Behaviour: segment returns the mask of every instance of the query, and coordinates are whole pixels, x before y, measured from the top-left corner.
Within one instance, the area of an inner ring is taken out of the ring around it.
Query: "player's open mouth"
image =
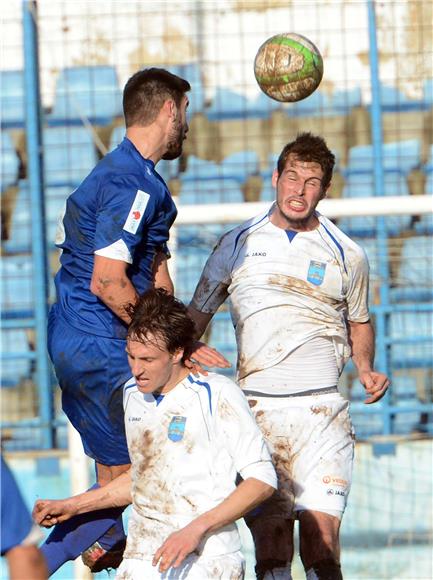
[[[306,206],[304,202],[296,200],[289,200],[288,202],[289,208],[295,211],[301,211],[305,210]]]

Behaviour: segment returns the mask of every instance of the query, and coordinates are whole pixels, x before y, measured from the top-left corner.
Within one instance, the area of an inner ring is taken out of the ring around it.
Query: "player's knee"
[[[307,580],[343,580],[340,564],[335,560],[331,558],[317,561],[312,564],[306,572],[306,576]]]
[[[275,559],[258,560],[255,566],[256,580],[291,580],[291,564],[281,560]]]

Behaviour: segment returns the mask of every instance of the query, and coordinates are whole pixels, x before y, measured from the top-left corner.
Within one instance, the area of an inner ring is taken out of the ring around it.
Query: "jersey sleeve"
[[[368,298],[369,288],[369,266],[367,257],[362,249],[358,247],[356,252],[350,261],[350,278],[346,298],[348,310],[348,320],[352,322],[367,322],[369,319]]]
[[[123,261],[130,264],[133,262],[134,254],[139,244],[145,239],[147,231],[156,213],[156,196],[150,184],[146,191],[139,188],[134,178],[126,176],[115,180],[111,180],[109,184],[104,185],[100,195],[98,212],[96,218],[96,226],[94,242],[94,252],[98,255]]]
[[[196,288],[191,302],[191,306],[198,311],[205,313],[214,314],[225,300],[228,296],[228,287],[230,283],[231,274],[229,265],[231,254],[230,249],[231,245],[230,243],[231,231],[221,238],[209,257],[206,263]]]
[[[250,410],[247,400],[239,387],[231,381],[227,381],[219,396],[216,415],[216,430],[219,440],[223,442],[233,460],[236,469],[243,479],[255,478],[277,489],[277,480],[275,470],[272,463],[270,454],[261,432]]]
[[[12,549],[18,546],[33,545],[37,545],[43,536],[40,530],[33,522],[28,509],[24,502],[16,482],[10,470],[2,457],[1,460],[1,531],[0,535],[1,553],[2,556]]]

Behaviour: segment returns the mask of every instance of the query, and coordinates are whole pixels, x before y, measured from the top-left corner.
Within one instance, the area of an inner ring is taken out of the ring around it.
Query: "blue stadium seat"
[[[201,69],[198,62],[191,62],[191,63],[163,66],[169,71],[187,80],[191,85],[191,90],[188,94],[189,101],[188,112],[188,116],[191,116],[204,110],[205,102],[205,95]]]
[[[205,110],[206,117],[210,120],[245,119],[248,108],[248,100],[246,96],[242,94],[225,87],[217,87],[217,88],[210,104]]]
[[[191,300],[193,294],[204,266],[209,255],[209,250],[206,248],[188,247],[188,245],[180,244],[176,252],[176,275],[175,279],[176,287],[176,295],[187,303]]]
[[[20,180],[14,207],[13,207],[9,231],[9,238],[1,243],[3,248],[7,253],[29,252],[31,248],[31,216],[30,193],[27,180]]]
[[[85,127],[70,127],[48,127],[43,130],[44,163],[45,179],[45,183],[49,186],[67,186],[74,187],[78,186],[98,162],[98,158],[92,134]]]
[[[373,197],[375,194],[373,176],[370,172],[366,173],[351,174],[347,180],[343,189],[342,197]],[[349,235],[361,237],[373,237],[376,232],[377,217],[369,216],[353,217],[341,218],[338,225]],[[409,190],[406,178],[400,172],[389,172],[384,174],[384,196],[390,196],[409,195]],[[409,228],[411,221],[411,216],[386,216],[384,219],[388,233],[392,235],[398,235],[403,231]]]
[[[426,164],[422,168],[426,175],[425,190],[425,195],[433,195],[433,145],[430,145],[430,150],[429,157]],[[433,235],[433,216],[430,212],[430,214],[421,215],[420,220],[415,223],[415,229],[417,233],[424,234]],[[433,203],[433,197],[432,199],[432,205]]]
[[[19,128],[24,127],[25,121],[24,75],[22,70],[10,70],[6,71],[0,71],[0,84],[1,88],[0,105],[0,118],[2,128]]]
[[[30,347],[25,329],[9,329],[1,328],[2,353],[0,386],[3,388],[14,387],[18,385],[23,378],[30,378],[32,367],[32,362],[29,356],[30,352]],[[14,357],[8,356],[9,355],[14,355]]]
[[[402,312],[396,311],[390,313],[389,322],[389,337],[399,342],[391,345],[391,361],[394,368],[406,368],[429,367],[433,366],[433,348],[432,341],[433,315],[432,311],[422,312]]]
[[[11,186],[16,184],[18,180],[19,167],[20,163],[18,156],[13,144],[10,136],[7,131],[1,131],[1,190],[2,192]]]
[[[395,301],[409,301],[407,302],[419,301],[424,302],[433,300],[433,268],[432,241],[429,236],[416,236],[404,239],[399,267],[397,277],[397,287],[392,289],[391,295]]]
[[[406,175],[412,170],[421,166],[421,143],[416,139],[407,140],[382,144],[383,167],[385,172],[394,171],[398,171]],[[360,145],[349,148],[348,165],[340,170],[347,179],[352,175],[365,172],[369,173],[374,170],[374,151],[372,145]]]
[[[347,90],[338,90],[330,94],[317,90],[307,98],[297,102],[286,105],[288,115],[292,117],[306,117],[304,116],[314,117],[347,115],[355,106],[361,106],[361,91],[359,87]]]
[[[73,124],[82,125],[83,119],[97,125],[106,125],[112,123],[114,118],[122,115],[122,97],[115,68],[111,66],[102,65],[100,66],[85,66],[65,68],[61,71],[57,80],[54,107],[52,112],[48,117],[48,124],[53,125]]]
[[[257,175],[259,172],[259,159],[258,154],[254,151],[245,150],[233,153],[222,160],[221,164],[222,174],[225,179],[234,179],[243,184],[250,175]]]
[[[388,112],[422,111],[427,109],[428,107],[424,99],[417,100],[408,98],[405,94],[397,88],[392,86],[381,84],[380,90],[380,94],[382,111]]]
[[[179,194],[179,200],[181,204],[206,204],[229,203],[242,203],[244,200],[243,194],[238,181],[233,179],[221,179],[199,179],[192,181],[186,181],[182,182]]]
[[[2,319],[26,318],[33,316],[34,301],[33,290],[34,286],[33,275],[33,267],[31,255],[27,254],[26,255],[2,256],[1,265],[1,278],[2,282],[1,293],[1,315]]]

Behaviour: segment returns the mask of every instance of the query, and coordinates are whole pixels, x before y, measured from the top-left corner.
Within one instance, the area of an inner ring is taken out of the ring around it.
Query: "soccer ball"
[[[254,72],[258,85],[265,94],[275,100],[283,102],[293,102],[301,100],[309,96],[320,84],[323,74],[323,59],[316,46],[304,36],[292,33],[282,33],[271,37],[260,46],[254,61]]]

